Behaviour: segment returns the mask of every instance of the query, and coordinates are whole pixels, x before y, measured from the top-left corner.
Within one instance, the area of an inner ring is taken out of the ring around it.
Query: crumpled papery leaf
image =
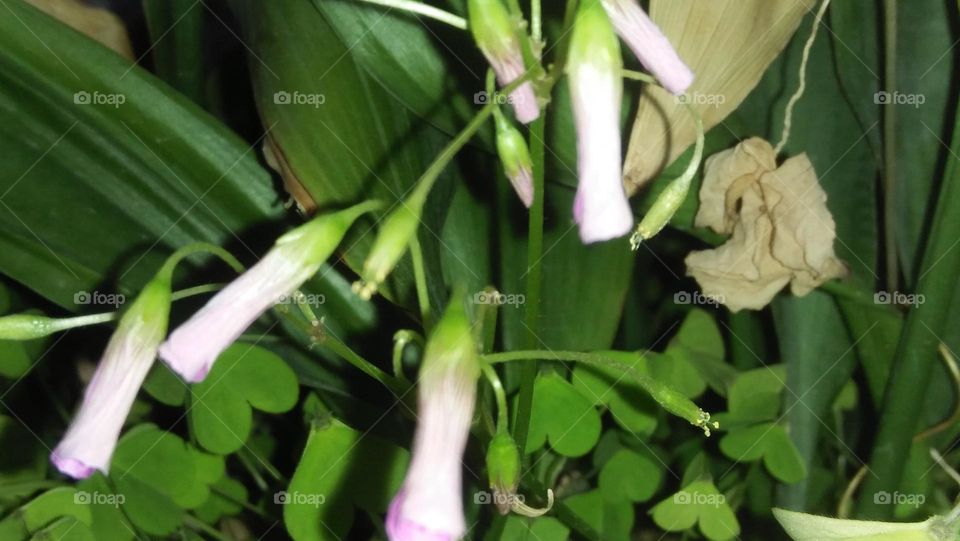
[[[773,147],[764,139],[752,138],[707,160],[695,226],[708,227],[721,234],[732,234],[727,242],[716,249],[692,252],[686,259],[687,273],[695,278],[705,294],[724,304],[733,312],[746,308],[758,310],[767,305],[781,288],[789,283],[793,294],[803,296],[826,281],[846,274],[847,268],[834,254],[835,223],[826,205],[826,194],[820,186],[812,164],[805,154],[789,158],[778,169]]]
[[[650,0],[650,15],[695,74],[695,81],[688,91],[686,99],[702,117],[705,131],[709,131],[734,111],[758,83],[766,69],[785,47],[797,29],[805,13],[817,3],[790,0]],[[693,116],[686,111],[681,99],[654,85],[645,85],[641,96],[624,166],[624,183],[627,193],[631,195],[655,178],[661,170],[677,159],[696,139],[697,132]]]

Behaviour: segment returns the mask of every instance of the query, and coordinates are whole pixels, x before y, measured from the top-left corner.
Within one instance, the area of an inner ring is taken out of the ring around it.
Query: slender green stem
[[[328,334],[321,341],[322,345],[328,348],[351,364],[393,391],[394,393],[399,394],[406,392],[407,384],[398,378],[393,377],[362,357],[342,342],[334,337]]]
[[[545,186],[544,178],[545,168],[545,149],[544,145],[546,112],[544,110],[539,118],[531,124],[529,144],[533,166],[534,201],[529,213],[527,264],[527,278],[524,321],[527,333],[524,343],[531,349],[540,346],[538,336],[542,282],[541,264],[543,249]],[[538,370],[536,363],[521,366],[517,411],[513,433],[523,457],[528,432],[532,408],[534,384]]]
[[[534,361],[530,365],[540,360],[547,360],[577,362],[602,368],[622,369],[636,383],[667,411],[704,430],[709,437],[711,428],[718,428],[716,422],[710,422],[710,415],[699,408],[688,398],[668,385],[635,368],[633,364],[625,362],[604,353],[542,350],[527,350],[506,352],[483,355],[482,359],[491,364],[516,361]]]
[[[945,329],[957,285],[956,277],[960,269],[960,250],[955,249],[956,232],[960,230],[960,160],[956,159],[960,151],[960,114],[955,120],[951,147],[946,155],[947,164],[928,238],[923,255],[916,293],[923,296],[925,302],[910,310],[906,318],[883,402],[878,431],[870,462],[872,475],[868,476],[858,501],[858,513],[867,518],[890,518],[894,506],[877,504],[873,496],[882,491],[892,493],[900,488],[913,436],[916,432],[925,401],[917,398],[928,388],[933,366],[936,362],[937,350]]]
[[[424,329],[428,331],[432,327],[430,303],[427,285],[422,249],[418,238],[414,235],[410,243],[410,252],[413,263],[416,290],[418,302],[420,310],[421,320]]]
[[[465,19],[454,14],[424,3],[410,0],[359,0],[371,4],[379,5],[424,16],[444,23],[459,29],[464,30],[468,29],[468,24]],[[322,1],[320,0],[313,0],[316,2]]]
[[[238,452],[237,456],[241,464],[247,471],[258,488],[262,491],[266,491],[269,487],[268,483],[261,474],[257,467],[252,463],[248,456]]]
[[[482,370],[484,375],[491,386],[495,396],[498,409],[497,418],[497,433],[508,431],[509,422],[508,407],[505,392],[501,381],[494,367],[489,364],[482,364]]]
[[[218,291],[224,288],[226,284],[218,283],[211,284],[206,284],[185,289],[173,292],[171,299],[175,301],[194,296]]]
[[[887,291],[894,292],[898,290],[899,276],[899,269],[896,230],[897,191],[896,162],[897,155],[896,122],[897,107],[883,107],[882,111],[883,119],[883,156],[884,166],[883,170],[884,204],[884,234],[886,282]],[[894,91],[897,87],[897,0],[884,0],[884,24],[885,48],[884,86],[886,91]]]

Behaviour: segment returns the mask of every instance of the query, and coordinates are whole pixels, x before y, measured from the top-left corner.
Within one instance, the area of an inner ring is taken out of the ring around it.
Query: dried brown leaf
[[[686,257],[687,272],[695,278],[705,294],[736,312],[742,309],[761,309],[769,303],[779,290],[790,282],[793,294],[802,296],[826,281],[844,275],[847,267],[834,255],[835,223],[826,205],[826,194],[820,186],[813,166],[805,154],[789,158],[777,169],[773,148],[764,140],[753,138],[708,159],[700,194],[701,204],[696,219],[696,225],[709,227],[720,233],[733,233],[728,241],[717,249],[693,252]]]
[[[696,107],[703,119],[705,129],[710,130],[736,109],[758,82],[769,65],[781,52],[797,29],[804,14],[817,3],[813,0],[651,0],[651,16],[669,38],[681,56],[694,71],[696,78],[688,93],[690,103]],[[657,87],[646,85],[641,96],[638,112],[629,143],[625,166],[625,187],[630,195],[654,178],[666,166],[673,162],[697,137],[693,119],[676,97]]]

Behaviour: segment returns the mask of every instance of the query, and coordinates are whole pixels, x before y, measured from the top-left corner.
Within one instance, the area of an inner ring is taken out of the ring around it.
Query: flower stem
[[[703,411],[688,398],[668,385],[636,370],[632,365],[600,353],[540,350],[525,350],[482,355],[482,359],[490,364],[524,360],[534,361],[549,360],[577,362],[603,368],[612,368],[622,369],[659,404],[669,412],[704,430],[705,434],[709,437],[711,428],[718,428],[717,422],[710,422],[710,414]]]
[[[454,14],[424,3],[410,0],[359,0],[368,3],[408,12],[430,18],[444,23],[459,29],[464,30],[468,29],[468,24],[465,19]],[[321,0],[314,0],[317,2]]]
[[[883,107],[882,111],[883,119],[883,202],[883,213],[886,283],[887,291],[893,292],[898,290],[899,274],[899,264],[896,233],[897,199],[896,188],[897,184],[896,171],[897,143],[896,134],[897,124],[896,119],[897,107]],[[883,7],[884,15],[884,88],[889,91],[897,88],[897,0],[885,0]]]
[[[481,366],[484,376],[486,377],[492,388],[495,396],[498,409],[497,418],[497,432],[499,433],[507,431],[509,422],[508,407],[505,392],[501,381],[494,367],[489,364],[484,364]]]
[[[410,254],[412,259],[417,297],[420,310],[421,320],[424,329],[428,330],[432,327],[430,303],[425,272],[425,268],[421,246],[418,238],[414,235],[410,243]]]
[[[543,250],[544,206],[545,185],[544,180],[545,152],[544,141],[546,111],[543,111],[539,118],[533,122],[530,128],[529,145],[533,167],[534,200],[529,213],[527,264],[526,272],[527,276],[524,322],[527,333],[524,343],[531,349],[540,345],[538,334],[542,284],[541,263]],[[529,363],[521,367],[517,411],[513,433],[523,457],[528,432],[532,407],[534,384],[538,370],[536,363]]]

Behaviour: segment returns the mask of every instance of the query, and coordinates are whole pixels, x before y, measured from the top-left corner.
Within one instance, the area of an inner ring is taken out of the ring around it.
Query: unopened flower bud
[[[498,154],[503,165],[505,174],[525,207],[529,208],[533,204],[534,192],[532,172],[533,164],[526,141],[522,134],[502,115],[498,115],[496,121],[496,143]]]

